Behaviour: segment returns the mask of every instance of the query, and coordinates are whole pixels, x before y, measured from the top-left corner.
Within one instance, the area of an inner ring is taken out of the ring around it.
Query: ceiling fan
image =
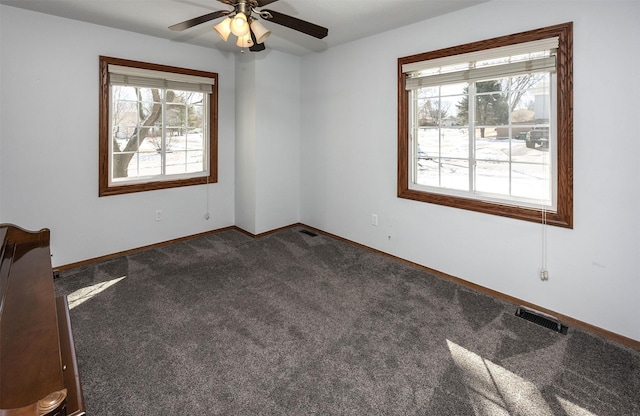
[[[233,34],[238,37],[237,46],[244,48],[248,47],[250,51],[257,52],[265,49],[264,42],[271,32],[267,29],[257,20],[257,16],[267,21],[282,25],[314,37],[321,39],[328,35],[328,29],[294,17],[271,10],[258,9],[278,0],[217,0],[220,2],[232,6],[234,10],[220,10],[170,26],[169,29],[175,31],[181,31],[221,17],[226,16],[224,20],[213,27],[223,40],[227,41],[229,35]]]

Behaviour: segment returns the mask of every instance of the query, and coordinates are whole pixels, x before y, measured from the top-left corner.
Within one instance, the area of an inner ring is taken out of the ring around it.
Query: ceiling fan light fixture
[[[317,38],[322,39],[328,35],[328,29],[306,21],[272,10],[261,10],[257,9],[272,3],[278,0],[217,0],[233,8],[231,9],[219,10],[169,26],[171,31],[182,31],[215,19],[224,18],[221,22],[212,27],[223,41],[227,42],[231,32],[238,38],[236,44],[243,49],[249,47],[249,51],[256,52],[265,50],[264,43],[272,32],[258,22],[256,16],[269,21],[269,22],[284,26],[304,34]]]
[[[270,36],[271,32],[266,28],[258,21],[257,20],[253,20],[250,25],[251,29],[251,30],[255,36],[257,44],[265,43],[263,42]]]
[[[250,33],[238,37],[236,44],[238,47],[245,48],[251,47],[254,44]]]
[[[239,11],[235,16],[231,22],[230,27],[231,33],[239,37],[245,36],[249,31],[249,26],[247,22],[247,18],[245,14]]]
[[[229,16],[216,25],[212,27],[222,39],[226,42],[231,32],[230,23],[231,25],[231,18],[230,20]]]

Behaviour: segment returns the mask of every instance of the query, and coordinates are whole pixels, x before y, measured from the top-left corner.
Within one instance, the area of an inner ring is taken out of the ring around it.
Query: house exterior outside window
[[[572,227],[572,100],[571,27],[570,23],[398,59],[399,130],[398,135],[398,197],[533,221],[543,221],[557,226]]]

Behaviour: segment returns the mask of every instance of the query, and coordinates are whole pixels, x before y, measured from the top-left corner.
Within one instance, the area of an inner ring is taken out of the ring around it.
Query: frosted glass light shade
[[[248,33],[244,35],[239,37],[238,38],[236,45],[239,47],[244,48],[253,46],[253,41],[251,37],[250,33]]]
[[[249,26],[247,22],[246,14],[240,12],[236,14],[236,15],[231,22],[230,27],[231,33],[239,37],[246,35],[249,31]]]
[[[251,30],[255,36],[256,40],[256,43],[260,44],[262,43],[270,36],[271,32],[262,25],[259,21],[255,20],[253,20],[250,25],[251,29]]]
[[[230,26],[231,22],[231,18],[227,17],[226,18],[216,25],[213,28],[224,41],[226,42],[231,32]]]

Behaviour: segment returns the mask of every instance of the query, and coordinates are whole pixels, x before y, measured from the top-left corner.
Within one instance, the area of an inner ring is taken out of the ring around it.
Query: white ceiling
[[[273,33],[265,43],[267,48],[297,55],[304,55],[311,52],[318,52],[334,46],[479,4],[490,0],[279,0],[264,7],[311,22],[329,29],[328,37],[321,40],[305,35],[283,26],[262,21]],[[218,10],[228,10],[232,7],[215,0],[0,0],[2,4],[129,31],[196,45],[230,51],[240,50],[230,36],[229,42],[224,43],[211,28],[218,20],[210,22],[179,32],[169,31],[168,26]]]

